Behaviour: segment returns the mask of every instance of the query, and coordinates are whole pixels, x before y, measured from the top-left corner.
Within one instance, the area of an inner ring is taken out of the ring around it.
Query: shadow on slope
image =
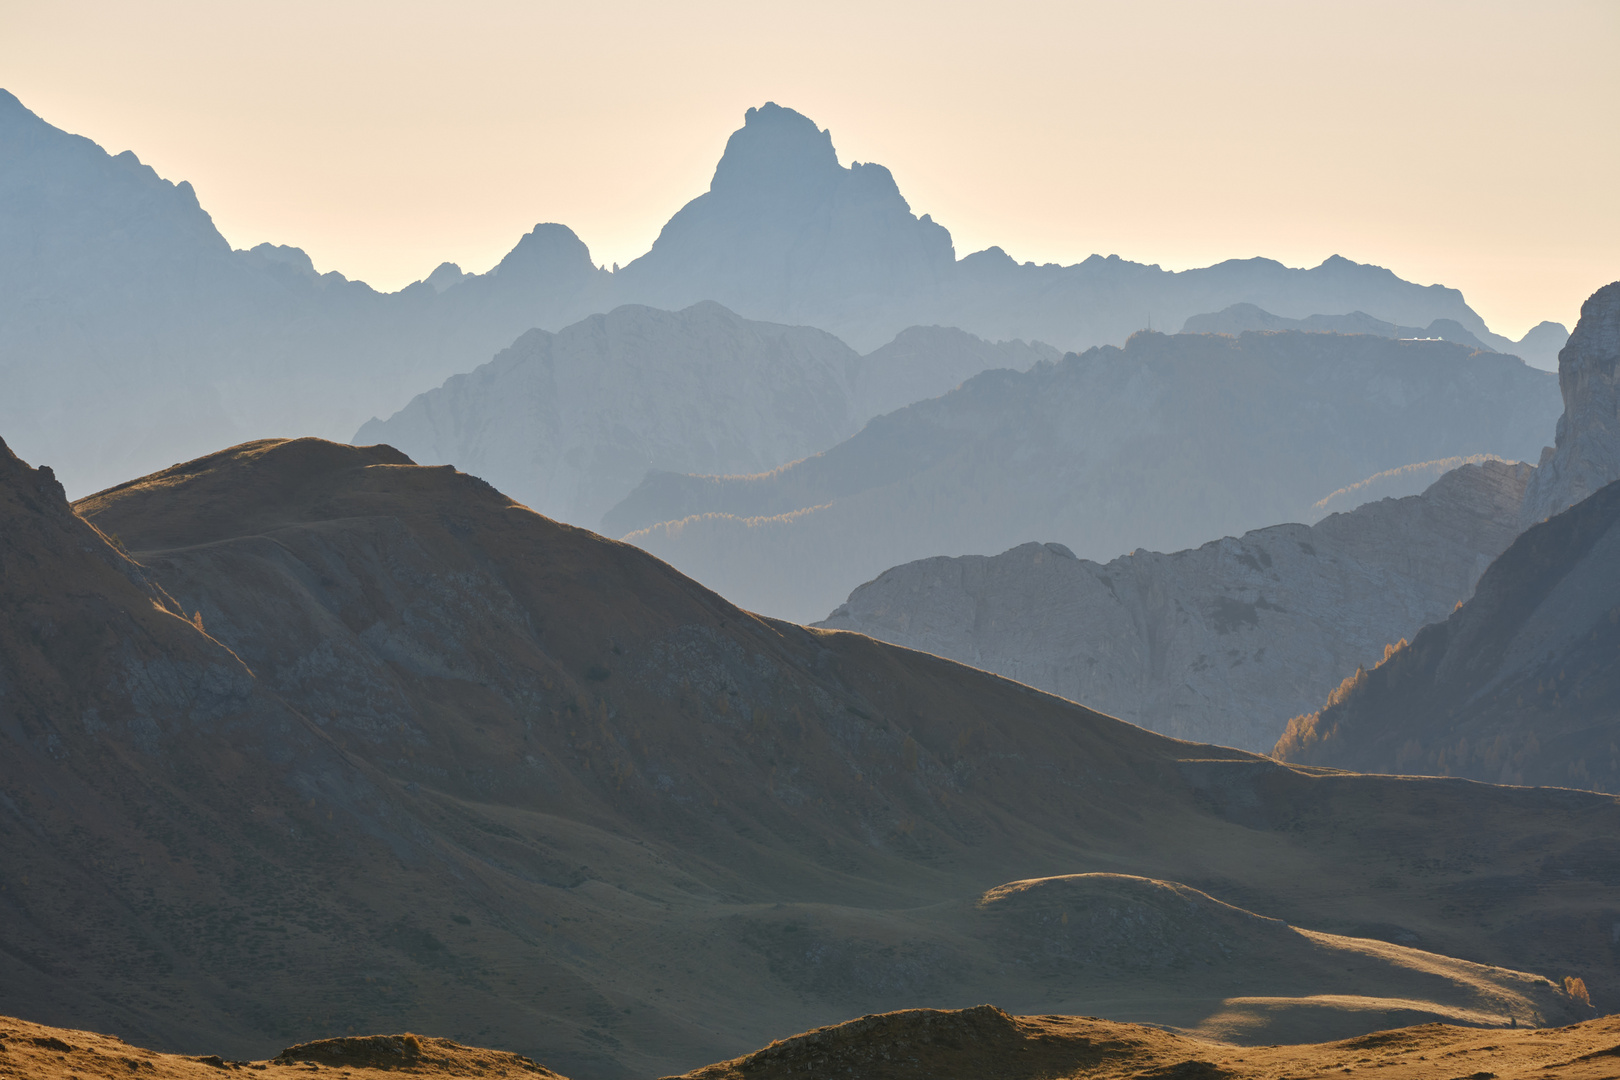
[[[0,782],[6,795],[0,841],[0,1001],[44,1019],[74,1016],[173,1047],[211,1046],[244,1058],[314,1037],[414,1028],[523,1051],[585,1076],[616,1077],[688,1068],[859,1010],[1048,999],[1056,992],[1009,964],[972,902],[999,882],[1093,871],[1181,881],[1246,908],[1331,932],[1399,933],[1433,951],[1529,971],[1586,973],[1601,1000],[1615,982],[1587,947],[1612,898],[1592,881],[1542,877],[1543,861],[1620,831],[1614,800],[1591,794],[1312,774],[1239,752],[1174,742],[999,678],[853,634],[816,632],[746,614],[634,548],[546,520],[453,469],[412,467],[396,451],[299,440],[240,446],[85,499],[79,510],[140,557],[122,557],[36,472],[6,454],[0,464],[5,573],[0,579]],[[812,951],[783,944],[816,921],[852,976],[800,978]],[[1185,984],[1215,1003],[1234,973],[1193,966]],[[1442,1009],[1472,1008],[1479,988],[1453,977],[1431,995]],[[1065,993],[1105,999],[1112,989],[1077,971]],[[158,580],[186,618],[125,572]],[[1406,987],[1398,963],[1365,984]],[[1496,985],[1517,994],[1526,977],[1502,971]]]

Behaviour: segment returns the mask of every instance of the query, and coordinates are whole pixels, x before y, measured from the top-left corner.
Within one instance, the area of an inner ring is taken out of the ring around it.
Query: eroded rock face
[[[1480,575],[1517,533],[1517,508],[1532,469],[1521,463],[1487,461],[1453,470],[1420,495],[1371,503],[1312,525],[1281,524],[1172,554],[1139,551],[1104,564],[1077,559],[1059,544],[1026,544],[994,557],[933,558],[898,566],[860,588],[822,626],[856,631],[989,669],[1169,735],[1268,750],[1292,716],[1313,710],[1346,673],[1379,661],[1386,646],[1445,616],[1471,593]]]
[[[1559,382],[1566,409],[1557,426],[1556,445],[1544,450],[1537,473],[1527,489],[1521,517],[1525,527],[1561,512],[1620,477],[1620,363],[1620,281],[1598,290],[1584,303],[1577,327],[1559,355]]]

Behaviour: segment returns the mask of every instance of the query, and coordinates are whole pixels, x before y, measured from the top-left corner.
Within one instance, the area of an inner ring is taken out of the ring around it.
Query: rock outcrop
[[[1525,526],[1559,513],[1620,477],[1620,281],[1598,290],[1583,304],[1580,321],[1559,355],[1559,383],[1565,410],[1557,425],[1555,446],[1544,449],[1536,475],[1527,490],[1522,516]]]
[[[1316,519],[1315,504],[1331,492],[1409,463],[1485,453],[1516,461],[1538,453],[1560,409],[1553,377],[1511,358],[1440,341],[1399,342],[1371,336],[1288,332],[1238,336],[1138,334],[1122,349],[1102,347],[1021,373],[991,371],[942,396],[875,419],[858,434],[825,452],[761,476],[651,475],[603,519],[604,529],[649,550],[748,608],[805,621],[823,617],[856,586],[901,563],[925,557],[1002,551],[1036,536],[1065,545],[1083,557],[1105,561],[1137,548],[1170,552],[1278,522]]]
[[[1172,554],[1136,552],[1104,564],[1077,559],[1059,545],[1026,544],[994,557],[933,558],[898,566],[859,588],[820,626],[852,630],[985,668],[1175,737],[1269,751],[1291,717],[1315,708],[1348,671],[1377,663],[1387,646],[1444,617],[1471,592],[1480,572],[1512,541],[1529,466],[1492,461],[1455,469],[1418,496],[1374,502],[1309,526],[1279,525]]]

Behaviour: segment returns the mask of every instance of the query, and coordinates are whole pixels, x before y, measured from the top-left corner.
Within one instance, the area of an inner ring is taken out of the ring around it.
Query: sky
[[[441,0],[146,0],[0,0],[0,83],[50,123],[141,158],[169,180],[190,180],[223,234],[238,248],[266,241],[302,246],[318,266],[392,290],[427,275],[442,260],[484,272],[538,221],[569,224],[603,264],[626,263],[646,250],[672,212],[705,190],[726,140],[750,107],[773,99],[830,128],[841,159],[886,164],[913,207],[951,229],[959,256],[997,244],[1021,261],[1072,263],[1098,252],[1179,269],[1255,254],[1306,267],[1334,254],[1386,266],[1407,279],[1457,287],[1494,330],[1515,337],[1545,318],[1572,326],[1583,298],[1620,274],[1620,4],[1617,0],[1188,2],[1052,0],[741,2]]]

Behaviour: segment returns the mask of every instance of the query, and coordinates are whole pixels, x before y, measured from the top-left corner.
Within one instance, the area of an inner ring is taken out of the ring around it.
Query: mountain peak
[[[539,223],[517,243],[495,268],[496,276],[512,275],[536,278],[557,275],[588,274],[596,269],[587,246],[568,226],[556,223]]]
[[[732,134],[711,182],[711,191],[724,194],[761,192],[819,186],[836,177],[841,168],[828,130],[819,129],[815,122],[797,111],[769,102],[760,107],[746,110],[744,126]]]

